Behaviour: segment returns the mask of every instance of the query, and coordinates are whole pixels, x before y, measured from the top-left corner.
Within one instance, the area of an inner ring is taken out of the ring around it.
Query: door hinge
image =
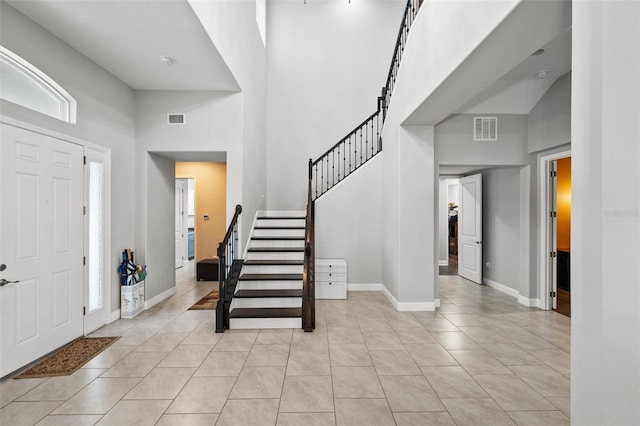
[[[86,206],[83,206],[83,215],[87,216],[86,215],[86,213],[87,209]]]
[[[557,212],[555,211],[551,211],[550,213],[550,217],[553,218],[557,217]]]
[[[87,157],[85,156],[83,156],[83,165],[87,165],[86,164]]]
[[[83,315],[86,315],[86,307],[83,307]]]
[[[550,251],[550,256],[551,258],[555,258],[556,256],[556,252],[552,251],[551,253]]]
[[[86,265],[86,258],[87,257],[83,256],[83,265]]]
[[[557,177],[557,172],[555,170],[551,170],[553,171],[550,171],[550,176],[553,177]]]
[[[556,293],[555,291],[551,291],[550,293],[550,297],[554,298],[556,297]]]

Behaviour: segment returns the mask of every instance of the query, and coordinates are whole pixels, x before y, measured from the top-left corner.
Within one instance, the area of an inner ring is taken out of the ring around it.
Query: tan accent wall
[[[557,246],[559,250],[565,250],[570,251],[571,245],[571,157],[557,160]]]
[[[215,257],[219,242],[224,238],[226,230],[226,163],[198,162],[176,162],[175,169],[175,178],[194,178],[195,185],[195,261]],[[209,220],[204,220],[204,215],[209,215]]]

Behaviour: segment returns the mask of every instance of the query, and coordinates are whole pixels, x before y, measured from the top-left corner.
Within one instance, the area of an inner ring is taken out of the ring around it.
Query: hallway
[[[123,335],[119,341],[71,376],[46,379],[7,380],[0,384],[0,423],[15,425],[126,425],[213,425],[291,425],[295,424],[338,425],[494,425],[569,424],[570,319],[553,312],[527,308],[517,304],[514,298],[455,276],[440,276],[441,308],[436,312],[397,312],[380,292],[350,292],[347,300],[317,301],[317,330],[311,334],[296,330],[243,330],[214,334],[214,311],[187,311],[188,307],[216,285],[211,282],[195,282],[186,267],[174,296],[131,320],[119,320],[99,330],[93,335]]]

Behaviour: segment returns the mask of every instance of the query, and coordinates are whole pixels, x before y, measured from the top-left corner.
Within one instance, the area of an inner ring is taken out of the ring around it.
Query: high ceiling
[[[133,88],[140,90],[205,90],[238,91],[239,86],[224,60],[214,45],[186,0],[166,0],[162,1],[134,0],[119,1],[107,0],[68,0],[62,1],[40,0],[6,0],[10,5]],[[176,60],[170,67],[160,62],[160,56],[167,56]]]
[[[508,72],[485,90],[458,109],[456,113],[528,114],[531,110],[557,78],[571,71],[571,29],[567,29],[543,47],[544,53],[527,57],[523,62]],[[544,76],[537,75],[544,71]]]

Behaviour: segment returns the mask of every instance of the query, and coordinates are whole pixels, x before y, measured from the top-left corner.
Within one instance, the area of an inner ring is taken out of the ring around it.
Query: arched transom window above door
[[[77,103],[75,99],[56,82],[33,65],[3,46],[0,46],[0,98],[69,123],[75,124]]]

